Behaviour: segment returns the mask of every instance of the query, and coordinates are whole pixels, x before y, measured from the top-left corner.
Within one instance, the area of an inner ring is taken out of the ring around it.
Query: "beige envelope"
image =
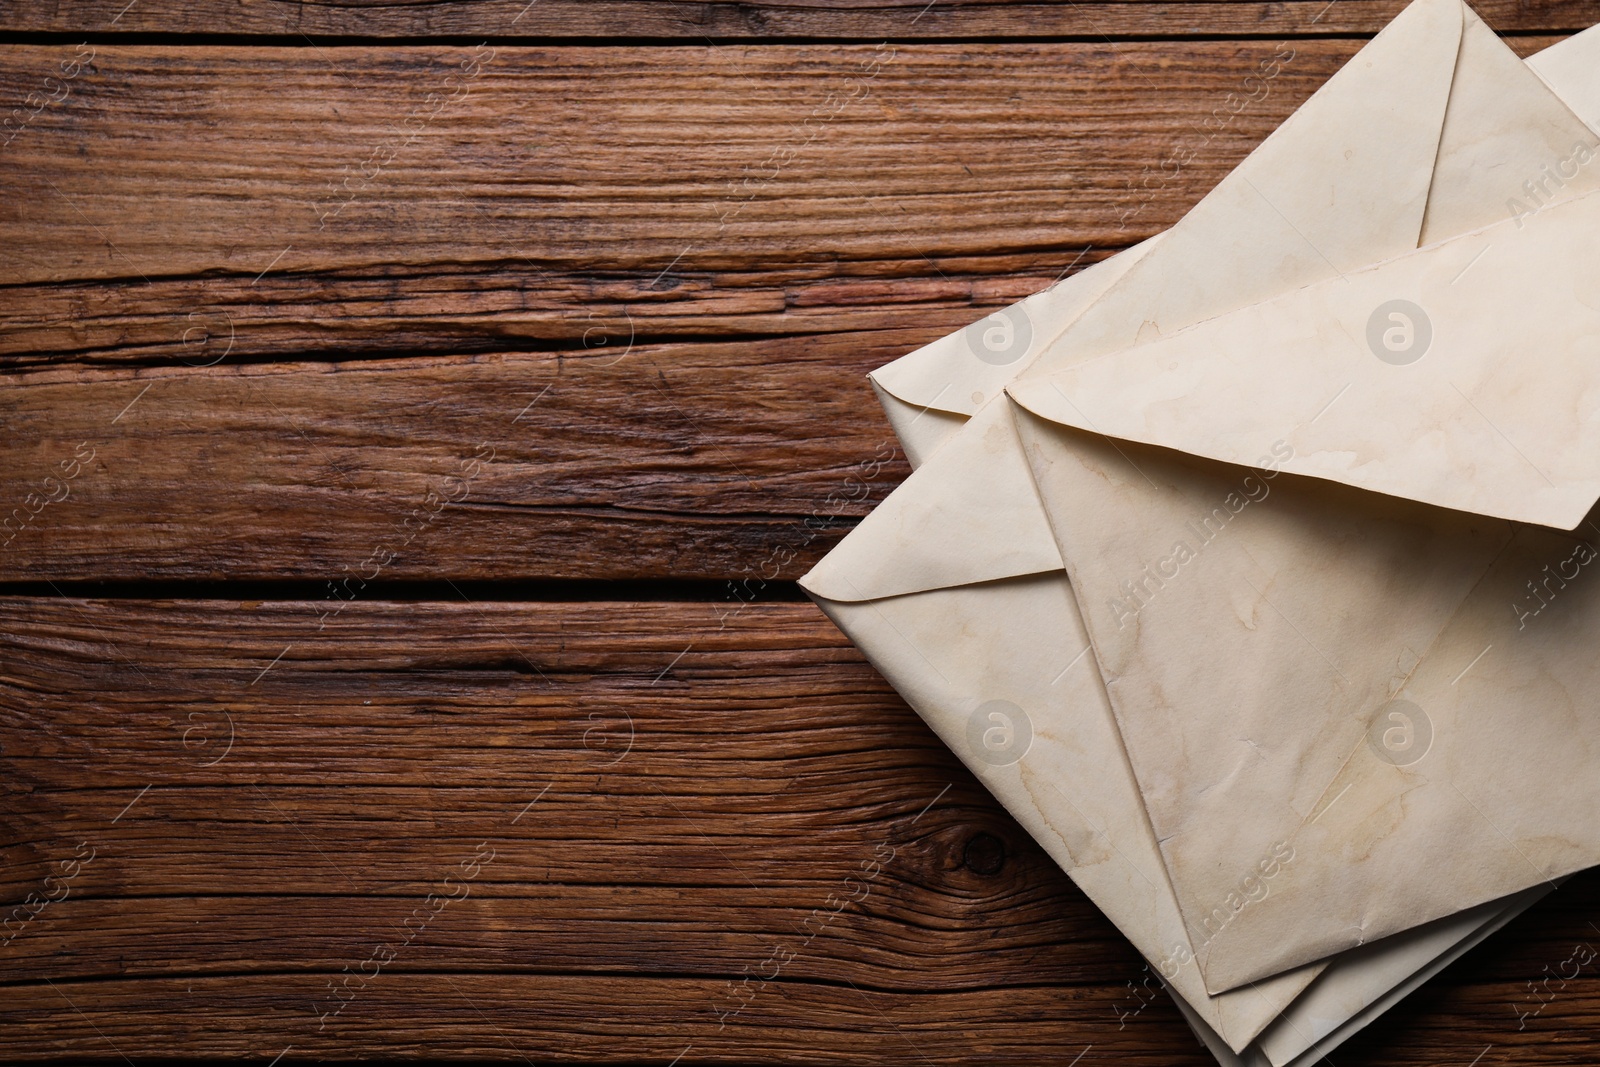
[[[1061,563],[1009,425],[996,404],[983,407],[1017,367],[1027,367],[1054,334],[1077,322],[1078,313],[1153,250],[1145,245],[1016,306],[1027,318],[979,323],[979,336],[956,336],[874,374],[874,381],[914,460],[930,462],[805,581],[805,586],[1151,960],[1173,974],[1173,985],[1240,1048],[1311,978],[1311,972],[1227,997],[1207,998],[1187,957],[1192,954],[1097,679],[1068,635],[1082,629],[1060,573]],[[1293,227],[1252,222],[1239,234],[1240,201],[1273,186],[1272,171],[1299,159],[1301,173],[1326,172],[1329,194],[1344,188],[1382,192],[1409,169],[1434,166],[1451,79],[1438,85],[1394,67],[1421,54],[1452,68],[1463,29],[1460,8],[1434,3],[1411,11],[1361,56],[1368,66],[1342,75],[1255,156],[1228,182],[1176,230],[1183,248],[1115,304],[1136,335],[1143,310],[1177,307],[1167,313],[1195,320],[1233,305],[1226,287],[1192,286],[1174,301],[1185,260],[1227,267],[1240,258],[1269,264],[1255,271],[1256,296],[1270,290],[1277,266],[1297,266],[1318,254],[1292,242]],[[1384,90],[1434,102],[1432,142],[1406,154],[1384,144],[1406,133],[1427,135],[1426,124],[1398,114],[1378,122],[1360,97]],[[995,766],[985,738],[1005,741],[1007,711],[981,708],[992,692],[1032,706],[1033,745],[1014,765]],[[1374,257],[1415,245],[1416,235],[1397,243],[1388,233],[1395,216],[1361,210],[1348,226]],[[1433,947],[1396,950],[1414,971],[1439,952]],[[1368,147],[1355,167],[1341,166],[1339,156],[1352,142]],[[1354,988],[1373,988],[1369,968],[1345,968]],[[1425,185],[1404,215],[1416,224],[1428,203]],[[979,408],[988,414],[966,433],[949,436]],[[1321,143],[1325,127],[1341,139],[1336,151]],[[1462,916],[1457,933],[1464,938],[1476,922]],[[1363,1002],[1370,1003],[1394,982],[1391,977]],[[1438,160],[1446,174],[1458,149]],[[937,446],[962,441],[949,456]],[[1024,327],[1033,337],[1014,348]]]
[[[1178,970],[1179,952],[1163,961],[1153,954],[1163,946],[1159,933],[1181,938],[1181,925],[1170,889],[1155,873],[1160,860],[1096,674],[1086,671],[1065,694],[1061,728],[1074,735],[1071,763],[1054,762],[1071,776],[1097,779],[1079,807],[1064,791],[1052,790],[1039,802],[993,775],[991,761],[980,761],[974,768],[1053,856],[1126,930],[1130,923],[1146,935],[1132,938],[1159,967]],[[1000,645],[1012,645],[1014,635],[995,627],[997,619],[1024,624],[1023,659],[1037,665],[1027,640],[1042,636],[1053,651],[1059,624],[1076,625],[1057,559],[1055,575],[1039,576],[1053,590],[1042,612],[1036,603],[1039,587],[1021,583],[979,591],[966,604],[978,610],[950,612],[951,599],[905,596],[874,608],[883,616],[852,628],[856,639],[879,664],[908,661],[915,676],[923,654],[907,645],[894,620],[910,608],[912,628],[932,620],[936,632],[917,639],[943,658],[971,627],[989,628]],[[1313,1002],[1300,1012],[1296,992],[1316,974],[1312,968],[1298,981],[1277,983],[1252,996],[1207,997],[1200,989],[1192,965],[1187,965],[1189,993],[1202,1001],[1193,1023],[1219,1048],[1229,1045],[1206,1020],[1230,1025],[1231,1041],[1241,1047],[1270,1023],[1309,1046],[1345,1020],[1328,1018],[1328,1007]],[[972,355],[972,331],[947,337],[873,373],[873,385],[885,397],[884,379],[915,398],[920,387],[931,397],[956,386],[964,399],[989,388],[994,396],[1004,380]],[[1147,251],[1148,244],[1121,255],[981,322],[981,329],[1016,328],[1022,314],[1054,336]],[[1351,1016],[1386,994],[1398,980],[1391,972],[1423,967],[1449,946],[1397,944],[1397,938],[1377,947],[1389,968],[1333,966],[1318,985],[1341,993]],[[934,424],[923,419],[927,406],[900,399],[884,406],[907,451],[920,433],[930,452],[966,422],[964,415]],[[963,752],[937,692],[927,700],[902,688],[957,752]],[[1030,667],[984,655],[972,661],[1005,678],[1009,693],[1026,686]],[[1520,906],[1500,915],[1491,910],[1462,916],[1453,929],[1467,937],[1520,911]],[[1098,835],[1103,843],[1082,869],[1064,846],[1066,836]],[[1053,742],[1046,742],[1018,761],[1027,768],[1048,762]],[[1144,883],[1130,856],[1137,855],[1152,879]],[[978,681],[977,689],[998,691],[999,681]],[[1273,1017],[1273,1011],[1292,999],[1288,1012]],[[1012,340],[1010,335],[996,332],[988,341]],[[1031,346],[1036,351],[1049,337],[1041,335]],[[834,604],[835,618],[851,609]],[[1008,374],[1026,361],[1013,358]],[[1039,829],[1040,818],[1055,829]],[[919,479],[937,478],[937,469]],[[1153,910],[1158,926],[1149,927]],[[1006,610],[993,612],[997,600]]]
[[[1066,331],[1039,360],[1052,368],[1011,385],[1028,454],[1208,989],[1227,990],[1600,862],[1600,793],[1581,788],[1600,729],[1591,647],[1600,633],[1600,594],[1579,573],[1600,551],[1542,526],[1578,527],[1600,496],[1600,316],[1600,143],[1558,99],[1469,20],[1426,210],[1410,232],[1424,250],[1362,258],[1345,240],[1324,240],[1314,219],[1275,201],[1258,209],[1294,223],[1326,260],[1320,277],[1296,276],[1260,302],[1189,322],[1166,318],[1121,346]],[[1549,84],[1582,107],[1595,102],[1597,39],[1588,34],[1535,65]],[[1271,892],[1256,895],[1271,865]]]
[[[1242,1054],[1235,1054],[1195,1016],[1192,1008],[1179,998],[1177,1005],[1200,1039],[1225,1067],[1314,1067],[1329,1053],[1556,887],[1542,885],[1507,898],[1341,954]],[[1460,936],[1466,925],[1488,916],[1464,938]]]

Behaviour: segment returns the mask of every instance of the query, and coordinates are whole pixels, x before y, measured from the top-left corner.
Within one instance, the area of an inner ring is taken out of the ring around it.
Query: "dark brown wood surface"
[[[550,38],[773,41],[798,38],[1081,37],[1256,36],[1290,34],[1373,34],[1404,8],[1406,0],[1288,0],[1243,3],[1238,0],[1036,0],[788,0],[437,0],[405,3],[377,0],[293,4],[263,0],[6,0],[0,4],[0,27],[36,34],[159,34],[291,38],[494,38],[535,37]],[[1486,0],[1473,6],[1501,33],[1574,32],[1594,25],[1594,0]]]
[[[681,3],[674,0],[310,4],[119,1],[0,5],[0,101],[28,116],[0,151],[0,533],[0,941],[0,1061],[435,1059],[547,1063],[1211,1063],[1165,999],[1143,1003],[1140,958],[791,583],[906,474],[864,372],[1169,225],[1400,8],[1397,3]],[[1600,877],[1580,876],[1333,1056],[1335,1064],[1559,1064],[1600,1062],[1600,971],[1552,982],[1575,945],[1600,945]],[[1600,19],[1600,2],[1483,6],[1523,54]],[[1277,51],[1293,51],[1262,100],[1217,122],[1228,95]]]

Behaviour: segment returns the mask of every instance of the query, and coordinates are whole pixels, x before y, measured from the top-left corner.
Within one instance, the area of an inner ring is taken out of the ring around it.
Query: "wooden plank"
[[[1360,47],[1356,40],[1167,43],[599,48],[470,47],[216,48],[94,45],[92,59],[14,137],[4,153],[11,208],[0,221],[0,284],[192,279],[190,311],[209,308],[212,284],[228,310],[240,283],[293,278],[301,301],[326,272],[385,268],[392,292],[406,290],[404,267],[423,274],[447,265],[495,268],[532,286],[549,273],[667,289],[706,272],[790,271],[838,262],[919,261],[928,279],[952,262],[1004,254],[1052,255],[1056,273],[1085,247],[1120,248],[1168,225]],[[0,60],[0,97],[23,99],[77,54],[77,45],[12,47]],[[6,290],[5,312],[13,320],[32,289]],[[1193,150],[1193,163],[1163,168],[1163,160]]]
[[[1065,1063],[1086,1049],[1131,1065],[1209,1063],[1164,998],[1132,1013],[1142,965],[1124,941],[809,604],[756,604],[731,617],[704,603],[354,603],[319,630],[317,602],[130,601],[0,598],[1,900],[17,906],[42,891],[62,897],[8,928],[0,952],[0,1054],[9,1062],[55,1057],[294,1055],[571,1058],[599,1062],[730,1062]],[[1490,1043],[1531,1064],[1576,1062],[1600,1052],[1600,1036],[1581,1026],[1600,1006],[1595,965],[1550,994],[1536,1016],[1525,985],[1595,938],[1585,922],[1600,901],[1600,878],[1586,875],[1428,989],[1340,1062],[1467,1062]],[[429,892],[455,899],[405,926]]]
[[[17,31],[106,36],[131,33],[340,37],[602,37],[694,40],[823,38],[1037,37],[1147,35],[1267,35],[1375,33],[1405,6],[1406,0],[1285,0],[1278,2],[1161,1],[1007,2],[996,0],[831,0],[785,3],[757,0],[619,0],[601,5],[577,0],[452,0],[423,4],[356,2],[281,5],[212,0],[92,0],[44,5],[7,0],[0,4],[0,29]],[[1573,32],[1600,21],[1600,7],[1591,0],[1557,0],[1537,4],[1487,0],[1473,5],[1499,32]]]
[[[8,471],[0,581],[33,578],[717,577],[753,580],[796,577],[904,473],[862,374],[1170,221],[1334,70],[1355,41],[1299,44],[1257,102],[1202,133],[1205,117],[1280,47],[1260,42],[1196,44],[915,46],[889,52],[866,91],[767,179],[731,182],[800,137],[809,112],[886,53],[867,47],[634,49],[622,67],[608,48],[504,49],[477,70],[467,92],[344,209],[317,208],[318,184],[363,160],[470,48],[341,48],[342,68],[314,49],[100,46],[64,100],[43,111],[6,148],[15,209],[0,220]],[[70,50],[34,45],[6,53],[0,83],[19,89]],[[1205,138],[1204,160],[1133,189],[1126,175]],[[449,476],[487,455],[494,458],[466,491]]]
[[[96,47],[83,64],[75,46],[17,47],[0,56],[0,91],[24,99],[63,63],[80,69],[2,148],[11,209],[0,221],[0,368],[82,362],[191,366],[284,357],[497,351],[510,347],[587,351],[645,340],[915,326],[924,307],[1002,304],[1169,225],[1349,57],[1359,41],[1103,44],[657,49],[499,49],[436,118],[416,112],[474,57],[472,48],[345,48],[333,68],[324,49]],[[622,62],[630,78],[599,77]]]
[[[933,1036],[961,1017],[978,1027],[935,1056],[1064,1040],[1076,1025],[1115,1031],[1114,988],[1096,976],[1139,972],[1128,948],[810,605],[761,605],[723,620],[709,604],[355,604],[318,631],[318,603],[9,601],[0,602],[6,842],[0,899],[20,902],[85,841],[65,898],[19,926],[4,949],[5,1053],[95,1051],[68,1032],[83,1020],[59,999],[26,1021],[15,1013],[54,983],[124,1052],[160,1047],[171,1031],[147,1018],[145,996],[179,989],[188,1051],[262,1049],[269,1036],[306,1051],[366,1049],[411,1026],[424,1052],[485,1026],[468,1047],[495,1034],[460,999],[530,997],[541,1010],[496,1023],[542,1054],[571,1054],[579,1040],[600,1060],[659,1054],[666,1040],[712,1042],[722,1059],[772,1048],[791,1060],[818,1039],[843,1054],[852,1032],[872,1033],[883,1058],[897,1039],[877,1014]],[[328,979],[371,954],[452,872],[467,891],[324,1028]],[[729,988],[783,947],[782,985],[739,996]],[[1153,1044],[1182,1055],[1190,1042],[1170,1027]],[[806,919],[846,893],[858,897],[836,915]],[[459,864],[490,849],[475,878]],[[834,1017],[841,1032],[823,1039],[819,1019]],[[655,1005],[623,1018],[621,1002]]]
[[[0,579],[83,579],[308,578],[326,581],[333,602],[361,596],[370,582],[398,578],[726,578],[747,599],[771,580],[797,576],[908,472],[862,375],[938,332],[940,328],[719,343],[636,345],[625,357],[528,353],[336,363],[222,365],[206,369],[105,369],[12,376],[6,386],[9,501],[0,523]]]
[[[241,276],[96,280],[18,285],[0,299],[0,371],[55,366],[210,366],[272,360],[341,359],[531,350],[619,361],[630,346],[669,340],[766,337],[894,329],[937,335],[1050,285],[1064,270],[1082,269],[1117,251],[1089,247],[1072,252],[1004,253],[931,263],[927,259],[836,261],[773,270],[676,272],[670,281],[638,275],[601,276],[490,265],[444,265],[423,269],[395,265],[250,279]]]
[[[1158,998],[1119,1032],[1116,1023],[1132,1001],[1126,987],[966,990],[909,997],[827,982],[784,982],[724,1029],[688,1017],[685,1004],[716,994],[726,983],[618,977],[385,973],[327,1033],[315,1033],[306,1006],[323,988],[327,976],[282,975],[41,984],[9,987],[0,1012],[12,1061],[121,1062],[117,1054],[186,1062],[245,1054],[265,1064],[288,1048],[283,1064],[339,1057],[523,1063],[575,1062],[696,1066],[717,1064],[968,1065],[974,1063],[1027,1065],[1105,1062],[1125,1067],[1215,1067],[1216,1060],[1199,1050],[1170,1002]],[[1591,1021],[1600,1010],[1593,979],[1570,985],[1526,1033],[1519,1033],[1510,1006],[1528,995],[1519,981],[1457,987],[1433,982],[1324,1062],[1392,1067],[1437,1067],[1441,1064],[1497,1063],[1531,1067],[1570,1067],[1592,1063],[1599,1052]],[[1552,965],[1568,959],[1570,944],[1546,944]],[[176,1048],[193,1058],[170,1060]]]

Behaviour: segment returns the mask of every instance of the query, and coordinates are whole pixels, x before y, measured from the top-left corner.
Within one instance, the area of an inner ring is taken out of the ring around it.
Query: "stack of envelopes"
[[[1158,971],[1204,1042],[1224,1063],[1311,1063],[1576,870],[1600,863],[1600,655],[1600,353],[1600,27],[1522,62],[1461,0],[1417,0],[1170,230],[881,369],[871,379],[916,471],[801,582],[815,600]]]

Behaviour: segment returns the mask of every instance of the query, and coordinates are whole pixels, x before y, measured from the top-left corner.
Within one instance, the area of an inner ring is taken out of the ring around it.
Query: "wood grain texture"
[[[0,598],[0,1062],[84,1063],[395,1059],[478,1062],[1207,1065],[1171,1003],[1137,997],[1144,962],[817,612],[770,583],[799,575],[906,474],[864,372],[1170,225],[1399,9],[1401,0],[1284,3],[558,0],[278,3],[269,0],[1,1],[0,102],[0,317],[0,581],[221,581],[219,600]],[[1335,1054],[1337,1064],[1570,1064],[1600,1062],[1600,968],[1552,982],[1576,945],[1600,945],[1600,877],[1579,877]],[[1600,19],[1600,2],[1491,2],[1479,8],[1523,55]],[[552,577],[603,580],[607,602],[472,601],[455,586]],[[660,578],[714,579],[709,600],[632,602]],[[1237,114],[1229,103],[1280,49],[1294,55]],[[422,600],[380,600],[392,579],[431,580]]]
[[[0,899],[22,903],[76,853],[90,858],[48,891],[64,895],[0,934],[0,1054],[3,1058],[276,1055],[351,1057],[374,1055],[666,1063],[689,1047],[683,1063],[1068,1062],[1086,1048],[1110,1063],[1207,1063],[1165,999],[1129,1015],[1142,964],[1123,940],[811,605],[758,603],[728,617],[707,603],[353,603],[318,630],[318,602],[139,601],[0,599],[0,758],[5,764]],[[1585,876],[1514,925],[1337,1062],[1431,1063],[1443,1043],[1475,1053],[1490,1043],[1523,1064],[1573,1063],[1600,1053],[1600,1036],[1574,1023],[1600,1007],[1600,982],[1588,973],[1560,988],[1533,1017],[1525,984],[1590,942],[1600,879]],[[335,1016],[328,985],[349,967],[351,998]],[[455,898],[409,928],[404,924],[430,892]]]
[[[1283,0],[1279,2],[1055,0],[1051,3],[990,0],[812,0],[782,3],[765,0],[534,0],[441,0],[405,3],[364,0],[317,4],[200,0],[94,0],[76,3],[35,3],[7,0],[0,4],[0,29],[17,31],[106,36],[131,33],[336,37],[528,37],[693,40],[817,38],[1066,37],[1222,35],[1373,34],[1403,9],[1405,0]],[[1500,33],[1574,32],[1600,21],[1600,6],[1592,0],[1484,0],[1473,5]]]
[[[472,69],[461,98],[415,136],[392,134],[473,51],[465,48],[341,48],[339,68],[315,49],[98,46],[63,100],[45,109],[8,145],[13,208],[0,218],[0,348],[14,414],[1,448],[16,475],[0,578],[341,578],[375,552],[389,559],[397,526],[427,501],[426,540],[409,527],[384,571],[389,577],[798,577],[839,535],[835,517],[857,518],[905,472],[898,463],[863,487],[857,464],[884,456],[890,435],[862,378],[866,371],[1170,223],[1351,54],[1355,41],[1303,42],[1247,108],[1211,115],[1281,45],[1214,41],[1178,51],[1151,44],[639,49],[619,75],[614,50],[505,48]],[[459,505],[435,509],[428,493],[482,444],[495,460]],[[0,82],[17,90],[69,50],[35,45],[8,52]],[[82,445],[101,463],[47,508],[38,489]],[[1170,172],[1160,161],[1202,140],[1204,161]],[[338,175],[357,175],[343,208],[325,196]]]
[[[150,281],[194,274],[250,280],[383,265],[492,264],[535,284],[548,272],[580,270],[597,286],[610,276],[666,288],[704,271],[790,270],[839,262],[946,260],[1054,251],[1061,268],[1086,244],[1118,248],[1169,224],[1346,60],[1360,41],[1303,42],[896,44],[636,48],[422,46],[337,48],[66,45],[12,47],[0,61],[0,95],[18,101],[88,46],[78,75],[10,141],[4,156],[15,197],[0,224],[4,282]],[[1164,156],[1193,148],[1197,158],[1174,175],[1160,171]],[[1294,53],[1274,79],[1258,78],[1280,49]],[[1228,94],[1256,93],[1233,115]]]
[[[10,385],[12,444],[22,456],[0,569],[5,578],[312,578],[359,590],[373,580],[399,578],[717,578],[765,580],[794,576],[907,472],[862,380],[866,371],[908,345],[911,330],[754,343],[639,345],[623,361],[531,354],[215,368],[207,373],[86,371],[67,381]]]
[[[16,1056],[64,1037],[58,1052],[100,1052],[47,977],[132,1056],[161,1046],[186,1016],[239,1020],[187,1049],[234,1053],[278,1040],[309,1052],[408,1051],[455,1055],[504,1054],[500,1027],[538,1056],[669,1059],[692,1041],[711,1059],[858,1055],[863,1033],[890,1059],[905,1026],[943,1063],[993,1049],[1004,1058],[1089,1021],[1116,1024],[1098,969],[1140,970],[1126,946],[810,605],[756,605],[728,618],[706,604],[353,604],[318,631],[319,603],[123,603],[11,601],[1,605],[8,798],[4,899],[21,899],[84,839],[97,850],[69,889],[4,948],[6,991],[0,1046]],[[344,964],[364,961],[484,841],[495,853],[469,888],[324,1029],[313,1007]],[[794,954],[742,1013],[718,1019],[741,1000],[729,988],[780,948]],[[1121,1039],[1194,1061],[1177,1030]],[[182,990],[167,1023],[156,1023],[148,1000]],[[1021,968],[996,982],[999,960]],[[39,1018],[38,993],[58,997]],[[860,897],[828,918],[841,896]]]

